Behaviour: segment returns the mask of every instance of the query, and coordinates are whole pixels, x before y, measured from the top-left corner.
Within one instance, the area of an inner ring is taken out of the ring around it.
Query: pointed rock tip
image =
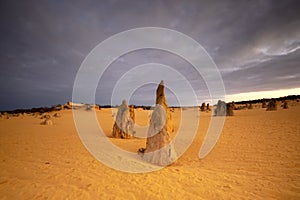
[[[122,104],[127,105],[127,101],[124,99],[122,102]]]

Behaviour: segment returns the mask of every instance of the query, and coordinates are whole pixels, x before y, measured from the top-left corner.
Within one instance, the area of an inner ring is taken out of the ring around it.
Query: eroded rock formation
[[[206,108],[207,111],[211,111],[209,103],[207,103]]]
[[[130,116],[134,123],[135,121],[135,116],[134,107],[132,104],[130,107],[129,105],[129,110]]]
[[[266,111],[273,111],[277,110],[277,104],[276,100],[273,99],[268,103]]]
[[[171,141],[170,135],[173,131],[173,125],[170,112],[169,110],[164,91],[164,83],[162,80],[157,89],[156,94],[156,106],[153,111],[151,118],[150,124],[147,135],[146,149],[140,150],[140,153],[143,153],[143,159],[151,163],[159,165],[168,165],[175,161],[177,157]]]
[[[217,106],[214,112],[215,112],[215,116],[233,116],[234,103],[233,105],[233,103],[229,103],[227,104],[223,101],[219,100],[217,104]]]
[[[262,108],[266,108],[267,106],[266,101],[264,99],[262,102]]]
[[[250,103],[248,107],[248,109],[253,109],[253,105]]]
[[[53,125],[53,123],[50,118],[47,118],[41,122],[41,125]]]
[[[117,138],[127,139],[133,137],[133,129],[134,123],[130,116],[130,112],[126,100],[123,100],[122,104],[121,105],[118,110],[115,122],[113,128],[112,137]]]
[[[174,130],[173,123],[170,110],[168,106],[168,105],[165,94],[164,89],[164,81],[162,80],[159,85],[156,91],[156,105],[158,105],[163,106],[166,112],[166,118],[167,129],[168,133],[172,133]]]
[[[202,112],[206,111],[206,107],[205,103],[202,103],[201,107],[200,105],[200,109]]]
[[[288,105],[287,101],[284,101],[282,105],[283,109],[288,109]]]

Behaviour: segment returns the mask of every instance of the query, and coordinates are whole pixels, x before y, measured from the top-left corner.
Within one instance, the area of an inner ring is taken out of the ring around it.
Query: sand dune
[[[18,117],[0,118],[0,199],[267,199],[300,199],[300,103],[293,103],[287,111],[279,107],[277,111],[268,112],[254,105],[252,110],[236,110],[233,117],[227,117],[221,137],[212,152],[201,161],[198,157],[198,153],[209,125],[211,113],[200,112],[200,123],[196,138],[190,147],[176,163],[161,170],[150,173],[140,174],[123,173],[110,168],[95,159],[82,144],[76,131],[72,116],[72,111],[64,110],[59,112],[60,118],[51,117],[53,125],[40,125],[41,119],[30,115],[22,115]],[[110,136],[114,122],[111,109],[96,110],[99,123],[106,135]],[[110,138],[113,143],[126,150],[136,152],[138,148],[145,147],[145,139],[134,139],[126,140]],[[136,124],[145,125],[149,123],[149,112],[136,108]],[[176,134],[180,122],[180,113],[176,108],[172,115]]]

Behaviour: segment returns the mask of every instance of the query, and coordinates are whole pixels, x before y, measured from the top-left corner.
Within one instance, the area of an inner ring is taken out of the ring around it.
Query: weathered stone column
[[[169,133],[175,132],[174,131],[173,123],[170,110],[168,106],[168,105],[164,91],[164,81],[162,80],[159,85],[156,91],[156,105],[160,105],[161,106],[165,109],[166,113],[166,120],[168,134]]]
[[[223,101],[219,100],[217,104],[217,106],[214,112],[215,112],[215,116],[233,116],[233,107],[234,107],[233,103],[229,103],[227,104]]]
[[[175,161],[177,157],[175,151],[171,142],[170,135],[173,131],[173,125],[170,112],[168,106],[164,92],[164,83],[162,80],[157,89],[156,94],[156,106],[153,111],[151,118],[150,125],[148,130],[147,137],[146,148],[144,152],[143,159],[151,163],[159,165],[168,165]]]
[[[117,138],[127,139],[133,137],[133,127],[134,123],[130,116],[130,112],[126,100],[123,100],[122,104],[121,105],[118,110],[115,122],[113,128],[112,137]]]
[[[268,103],[266,111],[276,111],[277,109],[277,103],[275,99],[273,99]]]

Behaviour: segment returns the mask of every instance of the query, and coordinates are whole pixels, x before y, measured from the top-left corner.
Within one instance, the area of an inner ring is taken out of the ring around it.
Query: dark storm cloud
[[[190,36],[203,45],[214,60],[221,71],[228,94],[253,91],[280,89],[300,87],[299,76],[300,16],[299,12],[300,8],[298,1],[169,1],[57,1],[1,1],[0,5],[1,13],[0,40],[1,44],[0,53],[0,64],[1,68],[0,81],[0,110],[7,109],[47,105],[61,103],[71,100],[73,83],[78,69],[85,56],[99,43],[113,34],[133,28],[147,26],[158,26],[178,30]],[[167,53],[156,52],[143,52],[125,56],[114,63],[108,70],[98,86],[99,103],[109,103],[108,99],[102,98],[109,96],[112,86],[121,75],[137,64],[156,61],[170,65],[182,72],[191,82],[199,97],[207,96],[204,82],[193,70],[189,64]],[[143,96],[145,100],[150,99],[148,104],[152,104],[153,98]]]
[[[300,83],[300,72],[298,67],[299,63],[297,60],[300,56],[299,52],[295,52],[287,55],[281,56],[276,56],[268,59],[258,64],[256,63],[252,65],[243,66],[239,69],[231,72],[224,75],[225,82],[227,87],[231,88],[232,92],[235,93],[274,90],[275,87],[279,89],[284,88],[295,88],[299,87]],[[238,88],[234,87],[237,85],[241,86]]]

